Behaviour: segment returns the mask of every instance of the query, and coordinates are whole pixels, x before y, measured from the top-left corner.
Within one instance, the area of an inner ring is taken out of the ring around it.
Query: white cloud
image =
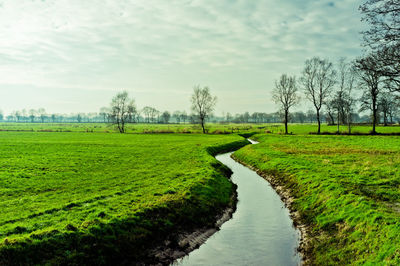
[[[234,112],[251,111],[273,111],[258,99],[253,101],[254,95],[258,95],[272,87],[273,81],[283,72],[296,74],[300,72],[304,60],[315,55],[335,59],[341,56],[356,56],[360,50],[358,33],[362,27],[357,9],[357,1],[348,0],[336,1],[265,0],[261,1],[229,0],[212,1],[196,0],[190,1],[134,0],[108,1],[50,0],[43,1],[33,0],[0,0],[0,90],[4,96],[0,98],[0,108],[8,110],[41,104],[55,111],[92,111],[108,103],[111,93],[120,88],[128,89],[145,105],[152,105],[173,110],[187,105],[187,98],[165,100],[168,93],[178,92],[189,95],[194,84],[210,85],[219,98],[219,110]],[[73,95],[77,110],[71,110],[68,104],[53,104],[51,98],[47,97],[48,102],[32,98],[13,102],[17,86],[19,93],[30,95],[36,89],[36,94],[47,93],[49,89],[58,92],[53,95],[68,95],[68,90],[75,89]],[[87,91],[94,93],[93,102],[88,104],[86,100]],[[223,94],[230,91],[230,96],[225,100]],[[267,92],[265,103],[270,103]]]

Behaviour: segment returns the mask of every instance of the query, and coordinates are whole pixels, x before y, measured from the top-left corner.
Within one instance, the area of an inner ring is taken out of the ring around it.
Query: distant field
[[[19,131],[42,132],[67,132],[112,133],[117,132],[114,125],[105,123],[0,123],[0,131]],[[202,133],[202,129],[200,125],[194,124],[152,124],[143,123],[139,124],[127,124],[127,133]],[[207,128],[209,133],[216,134],[228,134],[242,132],[246,132],[250,130],[261,130],[265,127],[261,125],[262,128],[258,129],[260,125],[244,124],[208,124]]]
[[[283,186],[290,190],[296,199],[294,203],[295,209],[299,211],[304,222],[311,226],[312,246],[311,257],[316,265],[344,265],[348,264],[389,265],[400,265],[400,138],[395,136],[286,136],[270,135],[257,135],[252,137],[260,141],[260,144],[245,147],[234,153],[236,157],[270,175]]]
[[[210,155],[223,150],[229,150],[245,145],[246,141],[239,136],[163,134],[159,135],[105,134],[29,132],[0,132],[0,264],[52,263],[56,264],[62,261],[71,261],[75,263],[95,262],[104,263],[116,262],[122,257],[134,259],[139,256],[142,249],[180,225],[204,224],[229,203],[233,185],[222,175],[226,170]]]
[[[103,123],[0,123],[0,131],[19,131],[42,132],[67,132],[112,133],[116,132],[114,125]],[[230,124],[208,123],[207,128],[209,133],[216,134],[249,133],[249,132],[283,134],[284,130],[283,124],[255,124],[251,123],[237,124]],[[202,133],[201,125],[193,124],[150,124],[142,123],[140,124],[128,124],[127,129],[127,133]],[[317,131],[317,124],[289,124],[289,132],[293,134],[306,135]],[[392,126],[377,126],[377,133],[400,133],[400,125]],[[369,125],[358,125],[352,127],[352,132],[365,134],[369,133],[373,128]],[[337,126],[329,126],[324,123],[321,127],[321,133],[333,133],[337,132]],[[347,133],[347,126],[340,126],[341,133]]]

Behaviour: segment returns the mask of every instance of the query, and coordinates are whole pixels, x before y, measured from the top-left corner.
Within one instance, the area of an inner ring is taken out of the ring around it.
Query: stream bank
[[[266,263],[270,265],[297,265],[301,264],[301,256],[297,251],[300,239],[300,232],[294,227],[289,210],[273,187],[255,172],[237,162],[231,158],[232,153],[226,153],[216,156],[216,159],[231,169],[233,173],[230,180],[237,185],[238,200],[237,208],[231,219],[222,225],[219,231],[211,236],[200,248],[193,251],[187,256],[177,261],[175,265],[265,265]]]

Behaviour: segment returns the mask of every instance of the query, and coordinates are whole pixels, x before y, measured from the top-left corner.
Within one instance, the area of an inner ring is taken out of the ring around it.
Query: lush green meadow
[[[109,123],[0,123],[0,131],[45,132],[78,132],[101,133],[113,133],[117,132],[115,126]],[[151,124],[146,123],[134,124],[129,123],[126,127],[128,133],[148,134],[155,133],[202,133],[202,127],[198,124],[191,124],[187,123],[175,124]],[[265,127],[265,125],[244,124],[223,124],[209,123],[207,127],[208,132],[212,134],[228,134],[258,130],[262,131]]]
[[[29,132],[77,132],[100,133],[113,133],[117,132],[114,125],[105,123],[0,123],[0,131]],[[248,123],[241,124],[229,123],[207,123],[206,126],[209,134],[226,134],[249,133],[263,133],[284,134],[284,129],[283,124],[264,123],[260,124]],[[183,123],[179,124],[153,124],[142,123],[138,124],[127,124],[127,133],[149,134],[154,133],[202,133],[201,125],[196,124]],[[317,132],[317,124],[289,124],[289,133],[297,135],[306,135]],[[377,126],[377,132],[385,134],[397,133],[400,134],[400,125],[394,125],[392,126]],[[352,133],[359,134],[368,134],[372,129],[371,125],[355,125],[351,127]],[[330,126],[322,123],[321,128],[321,133],[337,133],[337,126],[334,125]],[[341,125],[340,132],[346,134],[348,131],[347,126]]]
[[[160,135],[76,133],[22,132],[0,132],[0,264],[35,264],[68,262],[75,263],[116,263],[123,258],[133,260],[140,259],[145,249],[163,239],[168,233],[187,227],[204,225],[213,221],[215,215],[228,205],[233,189],[232,185],[225,176],[229,171],[211,156],[217,152],[231,150],[246,145],[247,141],[238,136],[164,134]]]
[[[233,154],[240,160],[259,169],[264,173],[273,176],[274,181],[287,188],[295,199],[293,206],[300,213],[302,222],[310,226],[310,248],[307,255],[315,265],[345,265],[349,264],[388,265],[400,265],[400,138],[395,136],[289,136],[268,134],[254,136],[261,144],[244,147]]]
[[[231,150],[244,146],[247,142],[233,132],[263,134],[253,135],[262,143],[242,148],[234,154],[237,158],[273,176],[277,182],[289,189],[295,200],[293,206],[300,212],[302,221],[311,227],[309,256],[315,264],[346,264],[350,262],[365,264],[400,264],[400,258],[400,184],[400,136],[320,136],[308,134],[316,131],[316,125],[291,124],[289,128],[293,135],[282,135],[283,127],[279,124],[208,124],[209,135],[193,134],[201,130],[198,125],[183,125],[137,124],[129,125],[128,134],[117,134],[111,124],[78,124],[0,123],[0,264],[56,264],[66,261],[78,264],[91,262],[102,263],[119,262],[123,258],[132,261],[146,259],[146,251],[174,232],[212,223],[216,215],[230,203],[233,185],[225,177],[230,171],[211,156],[219,152]],[[376,128],[381,133],[400,133],[399,126],[381,127]],[[354,126],[353,132],[368,133],[371,126]],[[322,132],[335,132],[338,127],[322,125]],[[131,133],[176,133],[172,134],[135,134]]]

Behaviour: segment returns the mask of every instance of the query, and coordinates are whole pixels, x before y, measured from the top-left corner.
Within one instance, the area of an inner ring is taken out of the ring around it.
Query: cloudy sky
[[[108,105],[113,95],[125,89],[134,97],[139,108],[149,105],[161,110],[190,110],[189,98],[194,85],[209,86],[218,99],[216,113],[254,111],[270,112],[277,109],[269,98],[274,81],[282,73],[300,75],[305,60],[313,56],[325,57],[335,61],[341,56],[354,57],[361,53],[359,32],[362,28],[357,0],[326,1],[322,0],[179,0],[175,1],[157,0],[84,0],[0,0],[0,109],[7,113],[14,110],[44,107],[47,111],[61,113],[98,111],[100,107]]]

